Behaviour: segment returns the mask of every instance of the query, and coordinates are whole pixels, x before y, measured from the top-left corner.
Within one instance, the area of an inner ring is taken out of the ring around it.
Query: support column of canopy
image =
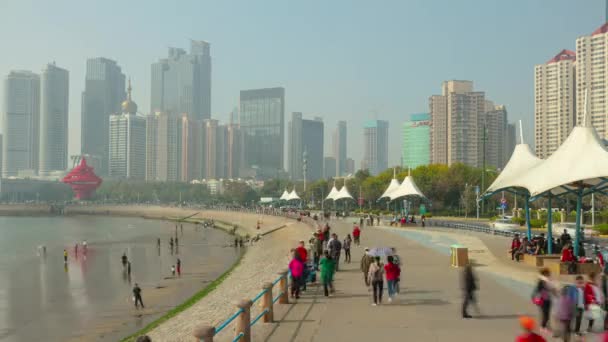
[[[575,257],[578,257],[580,252],[579,247],[581,240],[581,213],[582,205],[583,189],[584,188],[580,187],[577,192],[577,197],[576,220],[576,227],[575,238],[574,253]]]
[[[548,203],[547,201],[548,211],[547,224],[548,234],[548,238],[547,236],[548,242],[548,254],[553,254],[553,244],[552,223],[552,194],[550,193],[548,197]]]
[[[529,203],[530,197],[531,196],[527,195],[525,197],[525,218],[527,230],[527,237],[530,242],[532,238],[531,227],[530,218],[530,214]]]

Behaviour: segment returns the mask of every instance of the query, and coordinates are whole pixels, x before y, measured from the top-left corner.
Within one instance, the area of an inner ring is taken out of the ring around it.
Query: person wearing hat
[[[520,325],[523,330],[523,333],[516,337],[515,342],[546,342],[546,339],[532,331],[535,329],[535,322],[533,318],[528,316],[521,316],[519,319]]]
[[[370,266],[373,263],[374,259],[370,254],[369,256],[369,248],[365,247],[365,252],[361,260],[360,265],[360,269],[363,274],[363,276],[366,286],[369,287],[370,285],[368,278],[368,274]]]

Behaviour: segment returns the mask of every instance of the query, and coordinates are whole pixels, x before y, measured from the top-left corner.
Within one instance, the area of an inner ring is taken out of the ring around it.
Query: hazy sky
[[[574,49],[576,37],[590,33],[604,21],[604,0],[499,0],[303,1],[136,1],[0,0],[0,75],[6,75],[11,69],[25,69],[40,72],[46,63],[53,61],[70,71],[70,154],[80,150],[80,103],[87,58],[103,56],[116,60],[133,82],[133,95],[142,112],[149,112],[150,80],[150,64],[167,55],[168,46],[189,48],[189,38],[210,41],[213,61],[212,92],[212,116],[225,122],[230,111],[238,105],[239,89],[282,86],[286,88],[286,121],[293,110],[303,112],[305,117],[322,116],[325,122],[327,155],[332,131],[337,120],[348,120],[349,154],[359,163],[362,153],[362,124],[371,117],[390,121],[389,160],[391,165],[400,161],[401,125],[412,113],[428,111],[428,96],[439,93],[441,81],[451,79],[474,80],[476,90],[484,90],[488,99],[507,106],[510,121],[524,120],[527,140],[533,144],[533,66],[548,60],[564,48]]]

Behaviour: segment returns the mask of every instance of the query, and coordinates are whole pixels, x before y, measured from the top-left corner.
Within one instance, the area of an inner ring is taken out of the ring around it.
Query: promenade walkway
[[[534,272],[524,270],[515,276],[511,276],[512,268],[502,265],[504,274],[499,276],[484,269],[484,262],[493,262],[492,256],[481,256],[484,252],[479,253],[480,265],[477,269],[480,284],[479,301],[482,315],[469,320],[461,319],[460,270],[450,267],[446,247],[455,242],[454,234],[371,227],[363,229],[361,247],[354,247],[352,254],[353,263],[344,265],[342,256],[341,270],[336,275],[336,293],[333,297],[325,298],[320,287],[312,286],[296,304],[280,307],[275,313],[276,323],[254,327],[253,336],[255,341],[463,341],[512,341],[519,330],[517,317],[521,314],[537,315],[537,311],[530,302],[529,298],[535,277]],[[371,307],[371,296],[364,284],[362,274],[359,270],[359,262],[364,252],[363,247],[388,246],[395,247],[402,259],[401,293],[392,304],[386,303],[386,291],[383,306]],[[330,222],[332,229],[342,239],[352,229],[352,220]],[[475,237],[470,237],[472,245]]]

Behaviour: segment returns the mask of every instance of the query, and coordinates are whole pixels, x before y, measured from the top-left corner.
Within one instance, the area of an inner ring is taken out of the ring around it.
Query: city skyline
[[[0,73],[5,75],[14,69],[28,69],[38,73],[45,63],[53,59],[70,73],[70,155],[79,152],[80,146],[80,93],[84,88],[84,71],[86,58],[106,57],[117,61],[124,73],[140,85],[133,94],[143,108],[150,109],[150,65],[166,54],[168,46],[186,46],[189,38],[208,40],[213,46],[213,84],[211,117],[226,122],[228,113],[238,102],[238,90],[278,86],[287,88],[285,112],[300,111],[323,116],[327,127],[334,127],[338,120],[349,120],[349,130],[356,130],[365,120],[378,118],[391,122],[390,136],[399,137],[399,127],[408,113],[426,111],[425,98],[441,80],[455,78],[472,79],[496,101],[507,105],[512,120],[524,119],[526,141],[533,141],[533,67],[547,60],[549,54],[559,48],[573,49],[576,38],[587,34],[603,23],[604,1],[588,1],[585,6],[576,6],[566,0],[552,2],[552,10],[549,14],[542,3],[526,2],[509,3],[495,2],[454,4],[434,1],[389,4],[383,8],[361,4],[344,7],[340,3],[328,4],[315,30],[305,30],[283,23],[294,20],[290,13],[302,13],[295,20],[305,22],[312,16],[312,5],[280,4],[267,14],[262,10],[267,6],[187,3],[180,8],[180,14],[197,17],[196,26],[153,5],[145,9],[145,15],[126,18],[134,23],[128,29],[106,26],[107,19],[118,20],[130,13],[129,8],[142,9],[138,2],[128,3],[126,11],[116,11],[111,2],[95,5],[86,13],[70,4],[36,4],[34,12],[27,1],[9,5],[2,13],[29,12],[35,24],[26,30],[11,31],[14,39],[7,39],[7,50],[20,52],[0,56]],[[475,27],[486,27],[482,30],[473,29],[473,24],[454,29],[454,20],[467,22],[472,8],[491,13],[500,12],[502,16],[477,16]],[[358,27],[353,23],[363,21],[371,8],[377,9],[380,25]],[[47,56],[26,44],[34,38],[48,41]],[[428,44],[439,31],[450,44],[442,44],[443,54]],[[399,163],[399,144],[390,144],[389,165]],[[361,160],[362,142],[353,139],[350,143],[355,160]],[[240,24],[228,29],[220,19],[227,14]],[[365,39],[370,48],[352,50],[360,39]],[[473,41],[486,41],[484,50],[471,49]],[[328,39],[343,37],[336,46],[325,45],[325,35]],[[5,25],[15,24],[18,18],[1,16]],[[69,22],[60,19],[64,13],[79,13]],[[254,19],[246,17],[269,20],[263,25],[247,25]],[[412,45],[429,51],[421,54],[410,54]],[[330,151],[331,137],[325,132],[325,150]],[[476,39],[468,40],[461,34],[465,31],[472,32]],[[395,47],[394,40],[407,41],[403,48]],[[318,54],[318,48],[310,48],[310,44],[319,44],[325,53]],[[344,29],[334,29],[336,20],[345,24]],[[173,23],[169,29],[159,26],[157,22]],[[438,16],[431,28],[427,23],[430,17]],[[525,55],[511,53],[522,48],[526,49]],[[403,84],[402,79],[417,79],[409,84]],[[346,10],[345,15],[335,17],[339,10]],[[555,22],[568,22],[570,25],[551,25]],[[92,44],[89,38],[94,33],[96,37]],[[255,55],[244,52],[254,48]],[[416,70],[402,65],[416,65]],[[140,39],[147,35],[156,39]],[[277,27],[287,28],[277,33]]]

